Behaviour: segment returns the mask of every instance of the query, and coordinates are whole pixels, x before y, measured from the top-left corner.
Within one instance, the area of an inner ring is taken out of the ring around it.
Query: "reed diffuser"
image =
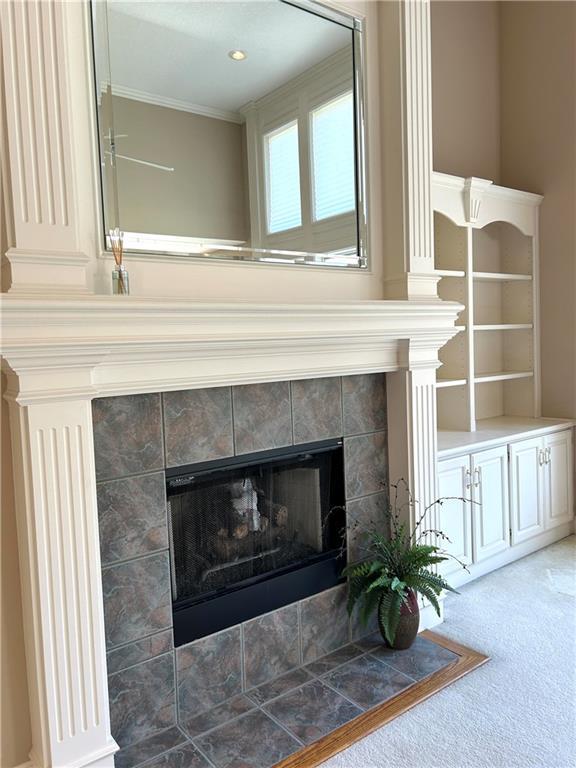
[[[109,236],[112,250],[116,266],[112,273],[113,295],[129,295],[129,276],[123,264],[123,234],[117,226],[115,229],[109,231]]]

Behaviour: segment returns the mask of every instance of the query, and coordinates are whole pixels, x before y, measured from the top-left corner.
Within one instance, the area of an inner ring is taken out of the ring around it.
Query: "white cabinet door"
[[[545,498],[543,460],[544,462],[544,442],[542,438],[534,438],[510,445],[510,471],[511,489],[510,494],[512,543],[517,544],[543,532],[545,528],[544,516]]]
[[[441,542],[443,548],[468,566],[472,561],[472,546],[471,503],[463,500],[471,498],[470,481],[469,456],[464,456],[440,461],[438,465],[438,485],[440,498],[451,497],[438,506],[437,519],[438,528],[449,537],[450,542]],[[462,569],[458,562],[451,558],[439,565],[439,571],[442,575],[446,576]]]
[[[473,499],[476,503],[471,506],[474,522],[474,562],[479,562],[507,549],[510,545],[509,536],[509,497],[508,474],[508,455],[506,445],[471,455],[471,466],[473,482]]]
[[[546,462],[545,467],[545,496],[546,500],[545,513],[545,526],[549,528],[568,522],[573,518],[572,486],[573,478],[572,449],[572,430],[562,432],[549,435],[544,438],[544,446]]]

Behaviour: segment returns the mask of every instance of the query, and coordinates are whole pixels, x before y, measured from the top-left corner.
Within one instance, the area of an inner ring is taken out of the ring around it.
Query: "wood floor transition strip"
[[[380,705],[368,711],[314,743],[276,764],[275,768],[315,768],[325,761],[401,715],[449,685],[487,662],[490,657],[426,629],[419,635],[457,654],[460,658],[452,664],[441,669]]]

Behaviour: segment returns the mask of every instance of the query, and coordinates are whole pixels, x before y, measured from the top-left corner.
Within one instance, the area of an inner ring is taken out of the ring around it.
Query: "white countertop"
[[[576,424],[574,420],[567,419],[547,418],[508,417],[504,416],[482,420],[477,423],[477,430],[473,432],[438,430],[438,455],[440,459],[473,451],[485,449],[508,442],[540,436],[539,435],[572,427]]]

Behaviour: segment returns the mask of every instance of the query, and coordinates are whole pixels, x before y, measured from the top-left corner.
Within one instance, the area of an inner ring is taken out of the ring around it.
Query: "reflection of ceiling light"
[[[239,50],[232,50],[228,52],[228,56],[232,59],[236,61],[242,61],[246,59],[247,55],[245,51]]]

